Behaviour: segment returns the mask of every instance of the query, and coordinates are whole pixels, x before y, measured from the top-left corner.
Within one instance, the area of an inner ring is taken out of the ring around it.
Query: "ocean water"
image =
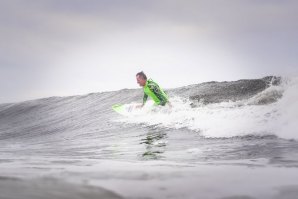
[[[119,115],[110,108],[115,104],[136,104],[142,101],[142,89],[132,89],[65,97],[53,97],[16,103],[0,104],[0,198],[136,198],[177,198],[260,199],[273,198],[298,199],[298,193],[298,78],[265,77],[261,79],[230,82],[210,82],[167,90],[173,107],[152,107],[149,102],[142,110],[134,110],[126,116]]]

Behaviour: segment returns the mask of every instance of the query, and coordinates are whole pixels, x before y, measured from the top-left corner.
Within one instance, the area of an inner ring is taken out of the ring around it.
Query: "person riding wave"
[[[151,79],[148,79],[147,81],[147,77],[143,71],[142,71],[138,73],[137,72],[136,77],[137,83],[142,87],[143,87],[144,94],[143,98],[143,102],[141,105],[137,106],[139,108],[144,106],[148,98],[149,95],[155,103],[155,105],[158,105],[165,106],[167,103],[171,108],[172,106],[166,93],[161,89],[159,85]]]

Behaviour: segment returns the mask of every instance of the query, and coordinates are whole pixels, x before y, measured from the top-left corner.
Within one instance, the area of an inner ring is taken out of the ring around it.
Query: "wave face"
[[[206,137],[228,137],[252,135],[274,135],[282,138],[297,139],[296,126],[298,110],[297,79],[285,79],[271,76],[260,79],[250,80],[242,80],[231,82],[210,82],[173,89],[167,91],[173,105],[172,109],[165,111],[169,107],[161,108],[153,108],[146,106],[144,110],[128,117],[120,117],[111,110],[112,105],[118,103],[126,104],[141,102],[143,92],[139,89],[126,89],[118,91],[99,93],[92,93],[87,95],[64,97],[53,97],[11,104],[0,104],[0,140],[45,139],[39,137],[48,137],[54,139],[63,137],[82,136],[82,132],[105,134],[113,129],[112,122],[117,121],[132,124],[153,125],[162,128],[177,129],[186,128]]]

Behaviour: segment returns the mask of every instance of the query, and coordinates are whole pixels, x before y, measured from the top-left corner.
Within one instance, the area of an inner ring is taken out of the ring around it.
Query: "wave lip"
[[[273,85],[276,86],[281,83],[281,78],[273,76],[268,76],[261,79],[242,80],[227,82],[210,82],[197,85],[195,89],[197,94],[192,94],[189,96],[190,100],[196,100],[204,103],[205,104],[214,103],[218,103],[226,101],[237,101],[246,99],[250,98],[259,93],[265,90]],[[269,102],[275,102],[277,98],[273,98],[275,99]]]

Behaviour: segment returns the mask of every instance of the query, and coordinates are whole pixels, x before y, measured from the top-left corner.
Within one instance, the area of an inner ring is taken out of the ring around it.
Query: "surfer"
[[[165,106],[167,103],[171,108],[172,106],[169,101],[168,98],[167,94],[160,88],[158,84],[151,79],[148,79],[147,81],[147,76],[145,75],[143,71],[140,72],[136,74],[137,83],[142,87],[143,87],[144,94],[143,98],[143,102],[142,104],[137,106],[139,108],[143,107],[145,104],[148,98],[149,95],[155,103],[157,105]]]

